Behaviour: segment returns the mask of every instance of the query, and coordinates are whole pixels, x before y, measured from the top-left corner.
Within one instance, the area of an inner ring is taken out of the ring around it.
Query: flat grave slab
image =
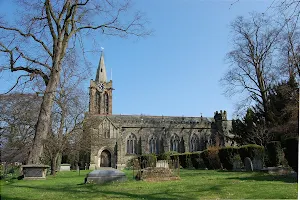
[[[47,168],[49,168],[49,166],[47,165],[31,164],[29,165],[22,165],[22,168],[25,181],[26,180],[41,180],[46,179]]]
[[[88,183],[92,183],[101,184],[118,181],[119,182],[126,181],[127,179],[127,178],[124,172],[121,171],[110,167],[104,167],[97,170],[95,170],[87,174],[85,182]]]

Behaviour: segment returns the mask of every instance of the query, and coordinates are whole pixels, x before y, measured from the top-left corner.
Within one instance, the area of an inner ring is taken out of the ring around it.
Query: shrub
[[[287,159],[289,166],[293,168],[294,171],[298,172],[298,138],[290,138],[285,140],[286,147],[285,148],[285,158]]]
[[[219,152],[218,155],[219,153],[220,162],[222,163],[223,167],[227,169],[228,170],[232,170],[233,168],[233,159],[236,154],[238,154],[238,148],[234,147],[225,147],[220,149],[219,148]]]
[[[129,169],[129,170],[133,169],[134,163],[134,159],[135,159],[137,158],[133,158],[129,159],[126,163],[126,165],[125,169]]]
[[[254,144],[248,144],[250,145],[245,145],[240,147],[238,150],[238,152],[243,162],[245,158],[248,157],[249,157],[252,161],[254,157],[259,158],[262,160],[263,160],[264,156],[264,147]]]
[[[191,168],[192,164],[191,163],[190,153],[181,153],[183,154],[179,154],[179,162],[183,169],[184,168]]]
[[[267,152],[268,160],[266,163],[267,166],[277,166],[281,164],[283,159],[283,154],[281,146],[281,143],[278,141],[273,141],[268,143],[266,148]]]
[[[194,152],[196,153],[192,153],[190,156],[192,165],[195,169],[205,168],[205,166],[203,162],[203,159],[201,159],[200,154],[200,152]]]
[[[211,169],[212,169],[212,166],[211,166],[209,161],[208,150],[205,150],[200,153],[200,158],[202,158],[204,163],[206,167],[206,168]]]
[[[171,155],[170,157],[172,160],[176,160],[177,158],[179,159],[179,163],[181,167],[186,169],[193,168],[192,160],[191,157],[191,153],[187,152],[185,153],[180,153],[179,155],[179,153]]]
[[[157,158],[155,154],[147,154],[140,156],[141,168],[152,167],[156,167],[156,164]]]
[[[165,152],[161,154],[160,153],[157,157],[157,160],[170,160],[172,155],[179,154],[177,152],[173,151],[167,151],[169,152]]]
[[[235,154],[232,159],[233,166],[233,170],[239,170],[243,168],[243,161],[242,161],[240,156],[239,154]]]
[[[200,155],[204,162],[205,166],[209,169],[219,169],[221,168],[221,164],[218,153],[219,151],[218,147],[209,147],[207,150],[203,151]]]

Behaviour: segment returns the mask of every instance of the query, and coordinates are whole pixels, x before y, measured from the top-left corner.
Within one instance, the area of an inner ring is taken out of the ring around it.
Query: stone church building
[[[90,169],[96,169],[100,167],[112,167],[120,169],[124,168],[128,160],[136,155],[141,154],[155,153],[158,154],[169,151],[182,152],[191,152],[204,150],[210,145],[219,145],[224,146],[228,141],[227,140],[231,126],[231,121],[227,120],[226,111],[215,112],[214,117],[160,116],[136,115],[128,115],[112,114],[113,104],[112,100],[113,90],[113,84],[112,80],[108,81],[107,79],[103,53],[102,52],[95,80],[91,80],[89,90],[90,94],[89,111],[85,116],[84,127],[84,134],[91,137],[91,146]]]

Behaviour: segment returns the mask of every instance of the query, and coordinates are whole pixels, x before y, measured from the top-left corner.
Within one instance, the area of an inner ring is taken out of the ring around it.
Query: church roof
[[[104,54],[102,51],[98,67],[96,76],[95,81],[99,83],[103,83],[107,82],[106,69],[104,59]]]

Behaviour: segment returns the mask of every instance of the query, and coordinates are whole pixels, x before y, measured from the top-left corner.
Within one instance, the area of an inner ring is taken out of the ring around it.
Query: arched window
[[[105,113],[108,114],[109,114],[109,98],[108,93],[106,93],[104,94],[105,108]]]
[[[103,124],[104,134],[104,138],[110,138],[110,124],[106,119]]]
[[[197,135],[193,134],[190,140],[190,150],[191,152],[198,151],[199,143],[199,139]]]
[[[157,142],[156,138],[152,135],[149,140],[149,152],[152,153],[157,153],[156,150],[157,150],[156,146],[157,148]]]
[[[199,141],[200,145],[199,150],[201,151],[206,149],[205,138],[206,137],[202,136],[200,138],[200,143]]]
[[[136,154],[136,148],[137,142],[136,137],[135,135],[131,133],[128,137],[127,140],[127,154]]]
[[[95,109],[96,113],[100,114],[100,107],[101,97],[99,93],[100,92],[96,92],[95,105]]]
[[[179,150],[179,139],[178,135],[174,134],[174,136],[173,134],[170,140],[170,151],[174,151],[178,152]]]

